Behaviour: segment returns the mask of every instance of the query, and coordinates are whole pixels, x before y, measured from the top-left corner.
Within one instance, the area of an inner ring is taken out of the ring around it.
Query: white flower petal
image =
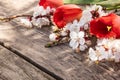
[[[50,41],[56,41],[57,35],[54,33],[50,34],[49,37]]]
[[[120,52],[116,52],[114,53],[115,57],[115,62],[120,62]]]
[[[32,23],[27,19],[20,19],[20,22],[26,26],[30,27],[31,28],[32,27]]]
[[[85,51],[86,47],[85,45],[80,45],[80,47],[79,47],[81,51]]]
[[[80,38],[80,42],[79,40],[80,45],[84,45],[85,43],[85,39],[84,38]]]
[[[108,57],[108,56],[107,52],[103,52],[105,53],[101,53],[101,54],[99,57],[100,62],[101,60],[109,58]]]
[[[80,31],[78,34],[79,38],[83,38],[85,34],[83,31]]]
[[[82,17],[80,19],[79,24],[78,22],[79,26],[85,26],[83,25],[90,23],[88,22],[92,20],[92,15],[90,11],[86,10],[84,10],[82,14]]]
[[[57,9],[53,8],[52,7],[51,12],[55,12],[56,10]]]
[[[45,10],[40,14],[43,16],[47,14],[47,11]]]
[[[80,30],[80,26],[79,28],[78,24],[72,24],[70,27],[70,32],[72,32],[73,31],[78,33]]]
[[[61,35],[63,36],[67,36],[65,35],[69,34],[65,31],[61,31]]]
[[[73,46],[76,41],[77,40],[71,39],[69,44],[71,48]]]
[[[75,40],[72,39],[69,44],[71,48],[72,47],[74,49],[76,49],[78,47],[79,43]]]
[[[103,45],[108,44],[109,40],[107,39],[98,39],[97,42],[98,47],[99,46]]]
[[[67,23],[65,27],[67,30],[70,30],[70,25],[71,27],[72,23]]]
[[[96,51],[97,50],[102,54],[106,53],[105,52],[105,48],[102,46],[98,47],[96,47]]]
[[[44,25],[49,25],[50,23],[50,21],[46,18],[39,18],[33,21],[32,19],[33,24],[38,27],[40,28]]]
[[[78,20],[75,19],[73,22],[73,24],[77,25],[78,24]]]
[[[108,59],[114,59],[115,56],[113,55],[112,50],[109,50],[108,53]]]
[[[89,25],[87,24],[84,25],[84,30],[87,30],[89,27]]]
[[[77,37],[77,33],[73,31],[71,32],[70,33],[70,38],[72,39],[76,39]]]
[[[46,8],[46,13],[49,14],[51,10],[49,6]]]
[[[44,11],[44,7],[43,6],[39,6],[39,9],[34,10],[37,11],[41,12]]]
[[[96,52],[91,48],[90,47],[88,54],[89,52],[89,58],[93,61],[97,61],[98,59],[96,55]]]

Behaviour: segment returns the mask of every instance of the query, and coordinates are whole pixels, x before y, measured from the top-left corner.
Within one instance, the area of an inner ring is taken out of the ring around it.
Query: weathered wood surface
[[[5,46],[8,46],[26,56],[38,64],[57,75],[66,80],[119,80],[120,78],[120,63],[115,64],[111,62],[101,63],[97,65],[95,64],[90,64],[87,60],[87,53],[81,53],[77,54],[73,52],[71,48],[69,48],[68,44],[64,44],[59,46],[57,46],[50,48],[45,48],[44,45],[49,41],[48,36],[50,32],[50,28],[48,27],[47,27],[40,29],[27,29],[19,24],[19,23],[14,22],[10,22],[8,23],[1,23],[0,26],[0,41],[4,43]],[[0,14],[7,14],[9,11],[9,15],[16,14],[19,12],[12,13],[14,12],[10,12],[10,10],[5,8],[5,10],[2,9],[4,9],[1,5],[1,9],[2,11]],[[23,12],[25,11],[27,13],[24,9]],[[33,3],[28,3],[31,4]],[[27,9],[29,10],[28,7]],[[31,0],[27,0],[29,1]],[[2,2],[1,0],[0,2]],[[20,11],[19,13],[21,13]],[[9,0],[8,1],[9,3]]]
[[[0,47],[0,80],[53,80],[55,79],[51,77],[46,74],[40,70],[38,69],[34,66],[24,60],[16,55],[10,51],[1,46]]]

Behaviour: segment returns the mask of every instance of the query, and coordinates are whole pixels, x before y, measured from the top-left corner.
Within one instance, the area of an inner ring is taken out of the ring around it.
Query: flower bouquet
[[[94,2],[91,2],[91,4],[100,4],[98,5],[89,5],[85,7],[87,8],[83,8],[78,5],[75,5],[76,2],[77,3],[83,2],[81,3],[84,4],[88,4],[88,2],[87,1],[79,0],[54,0],[40,0],[39,3],[39,4],[35,9],[33,15],[21,15],[13,16],[9,18],[1,18],[0,20],[3,21],[9,21],[15,18],[22,17],[26,17],[23,19],[21,19],[21,22],[26,25],[32,28],[33,27],[35,26],[40,28],[46,26],[51,26],[52,30],[52,32],[49,36],[50,42],[44,46],[46,47],[50,47],[64,43],[69,43],[69,46],[76,52],[88,51],[88,56],[89,60],[94,61],[96,62],[101,61],[111,60],[116,62],[120,62],[120,20],[120,16],[110,11],[110,12],[105,9],[117,9],[119,8],[118,4],[112,5],[114,6],[108,6],[111,4],[106,2],[111,0],[108,0],[103,4],[104,0],[103,2],[99,2],[102,0],[93,1],[95,0],[89,0]],[[71,4],[63,4],[65,3],[75,3]],[[105,3],[106,3],[108,4],[106,5]],[[118,1],[120,0],[115,0]]]

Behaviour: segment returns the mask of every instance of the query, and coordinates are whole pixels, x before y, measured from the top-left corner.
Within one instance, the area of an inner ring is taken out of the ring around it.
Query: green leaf
[[[95,4],[102,5],[102,6],[107,8],[108,9],[116,9],[120,8],[120,0],[64,0],[64,3],[67,4]]]
[[[103,0],[64,0],[64,3],[67,4],[71,3],[74,4],[91,4],[96,3],[101,1],[105,1]]]
[[[108,9],[118,9],[119,8],[120,10],[120,0],[105,0],[107,1],[102,1],[98,3],[97,4],[101,5],[107,8]]]

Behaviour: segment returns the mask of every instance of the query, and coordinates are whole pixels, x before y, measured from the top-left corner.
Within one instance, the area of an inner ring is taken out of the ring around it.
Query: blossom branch
[[[53,41],[52,42],[48,42],[45,46],[47,48],[59,45],[59,44],[63,44],[69,42],[70,40],[69,41],[69,36],[67,35],[65,36],[59,36],[59,40]],[[64,39],[65,38],[67,39]]]
[[[9,17],[4,18],[0,18],[0,21],[4,21],[7,22],[19,17],[27,17],[31,18],[33,16],[31,15],[26,15],[22,14],[24,15],[17,15]]]

